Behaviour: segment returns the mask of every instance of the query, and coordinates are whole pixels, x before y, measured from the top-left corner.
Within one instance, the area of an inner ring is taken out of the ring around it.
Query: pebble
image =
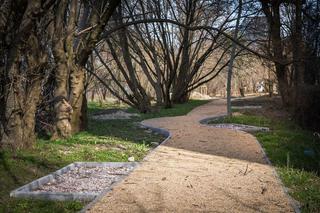
[[[152,142],[149,144],[153,147],[155,147],[159,146],[159,143],[158,142]]]
[[[114,113],[108,114],[95,115],[91,117],[94,119],[99,120],[106,120],[123,119],[130,119],[132,117],[139,117],[139,114],[133,113],[128,113],[120,110]]]
[[[135,158],[131,156],[131,157],[128,158],[129,163],[130,162],[134,162],[135,160]]]
[[[84,192],[99,193],[113,184],[129,173],[133,169],[132,165],[128,167],[82,167],[78,167],[61,175],[57,175],[54,180],[46,184],[35,190],[39,192],[67,192],[71,193],[78,192]]]

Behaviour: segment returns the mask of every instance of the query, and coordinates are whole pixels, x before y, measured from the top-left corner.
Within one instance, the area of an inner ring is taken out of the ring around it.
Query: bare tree
[[[232,42],[232,46],[230,59],[228,68],[227,87],[227,115],[230,116],[232,115],[231,102],[231,84],[232,74],[233,64],[235,59],[236,53],[236,43],[234,42]],[[234,39],[237,40],[241,16],[242,10],[242,0],[239,0],[238,5],[238,12],[235,29],[234,34]]]

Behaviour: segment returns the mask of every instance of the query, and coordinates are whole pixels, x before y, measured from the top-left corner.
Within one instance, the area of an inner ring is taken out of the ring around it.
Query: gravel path
[[[224,100],[215,100],[207,104],[199,107],[185,116],[152,119],[144,121],[145,124],[166,129],[171,132],[172,138],[158,147],[145,158],[141,166],[135,169],[125,180],[104,196],[94,205],[87,212],[247,212],[294,212],[289,199],[279,180],[276,176],[274,168],[268,164],[261,148],[252,135],[239,131],[211,127],[199,124],[199,120],[212,116],[217,116],[225,113],[226,106]]]

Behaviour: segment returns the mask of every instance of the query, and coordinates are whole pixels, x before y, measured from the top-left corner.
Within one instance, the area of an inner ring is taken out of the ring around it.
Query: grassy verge
[[[255,135],[264,148],[268,156],[277,170],[285,186],[289,188],[289,192],[291,196],[301,203],[302,212],[320,212],[320,138],[312,132],[303,130],[288,120],[272,120],[263,116],[257,116],[251,115],[249,110],[246,115],[239,115],[210,122],[213,123],[236,123],[259,126],[269,127],[272,131],[268,132],[261,132],[255,133]]]
[[[127,161],[132,155],[137,162],[144,157],[150,149],[149,143],[154,142],[159,142],[163,140],[163,136],[153,134],[138,127],[137,122],[148,118],[168,116],[176,116],[185,114],[194,108],[202,104],[206,103],[206,101],[190,101],[189,103],[178,105],[170,109],[162,109],[157,113],[147,114],[143,114],[133,119],[127,120],[118,120],[100,121],[89,119],[88,131],[79,133],[67,140],[51,141],[39,139],[33,148],[28,150],[24,150],[14,153],[7,150],[0,151],[0,212],[37,212],[41,213],[54,212],[77,212],[86,204],[79,202],[59,202],[32,200],[26,200],[10,198],[9,195],[10,191],[40,177],[52,172],[66,165],[75,161]],[[89,103],[89,115],[110,108],[118,108],[118,105],[102,105],[95,103]],[[130,108],[129,111],[135,111]]]

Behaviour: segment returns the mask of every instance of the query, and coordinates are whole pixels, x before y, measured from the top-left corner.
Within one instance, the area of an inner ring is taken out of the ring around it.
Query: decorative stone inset
[[[253,132],[262,131],[267,132],[271,130],[267,127],[262,127],[247,125],[242,124],[228,123],[221,123],[219,124],[211,124],[209,125],[218,128],[225,128],[229,129],[238,130],[251,133]]]
[[[104,163],[94,162],[75,162],[53,173],[38,179],[11,192],[9,196],[20,198],[28,198],[52,200],[58,200],[62,201],[67,200],[77,200],[90,201],[94,199],[102,193],[110,190],[113,186],[115,184],[125,178],[138,164],[134,162],[108,162]]]
[[[232,109],[260,109],[263,107],[260,105],[250,105],[246,106],[232,106]]]

